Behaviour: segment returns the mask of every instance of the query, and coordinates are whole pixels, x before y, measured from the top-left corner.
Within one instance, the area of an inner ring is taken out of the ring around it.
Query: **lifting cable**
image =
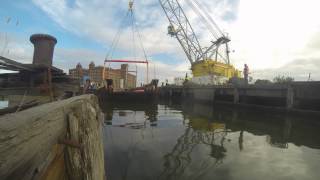
[[[148,76],[149,72],[148,68],[149,64],[147,57],[146,51],[143,45],[142,41],[142,37],[138,27],[136,23],[135,16],[135,14],[133,10],[134,0],[129,0],[129,6],[126,14],[120,23],[116,34],[110,46],[110,48],[106,56],[104,63],[104,69],[107,61],[108,63],[108,60],[112,60],[113,56],[114,55],[120,40],[121,34],[123,33],[123,29],[131,29],[132,33],[132,41],[133,45],[132,49],[134,58],[133,59],[135,60],[117,60],[119,61],[137,63],[145,63],[147,66],[147,74],[146,79],[148,83]],[[137,48],[136,44],[136,40],[139,40],[139,43],[138,48],[140,48],[139,45],[141,46],[145,60],[143,61],[136,61],[136,48]],[[109,61],[109,68],[111,64],[111,61]],[[130,41],[131,37],[129,37],[128,41]],[[129,51],[129,55],[131,53],[130,49]],[[136,67],[136,74],[137,72],[137,65]],[[135,37],[137,34],[137,38]],[[109,70],[108,73],[109,75]]]
[[[136,29],[138,38],[139,38],[139,43],[142,49],[143,53],[144,56],[146,61],[147,61],[147,54],[142,42],[144,42],[142,40],[142,36],[138,27],[136,23],[135,24],[136,21],[135,20],[134,11],[133,13],[133,22]]]
[[[115,36],[112,42],[110,49],[107,54],[106,57],[107,58],[105,59],[112,58],[114,52],[119,42],[121,33],[122,33],[122,27],[124,26],[125,22],[125,21],[127,18],[129,14],[129,10],[122,20]]]
[[[220,34],[224,36],[224,34],[213,19],[212,16],[209,15],[208,10],[206,7],[206,6],[201,5],[199,2],[193,0],[194,3],[196,3],[198,7],[201,11],[202,12],[204,13],[207,18],[208,18],[211,23],[211,25],[213,25]]]
[[[200,19],[204,25],[206,25],[209,30],[213,36],[217,39],[224,36],[223,32],[220,29],[213,19],[209,14],[207,11],[207,9],[205,9],[203,5],[202,6],[199,2],[192,0],[187,0],[187,2],[192,9],[200,18]]]
[[[213,19],[209,14],[207,11],[207,9],[205,9],[203,5],[202,5],[198,2],[194,0],[186,0],[186,1],[188,4],[196,14],[197,15],[199,16],[201,21],[208,29],[213,36],[217,39],[221,38],[219,37],[224,37],[224,35],[218,26]],[[218,48],[214,50],[216,54],[226,62],[227,62],[227,59],[219,53],[219,48]],[[201,13],[202,12],[204,13]]]
[[[136,41],[135,32],[137,35],[140,47],[142,49],[145,60],[148,61],[147,58],[146,50],[145,49],[142,42],[142,37],[139,29],[136,23],[135,15],[132,6],[134,2],[135,1],[130,1],[129,4],[129,8],[126,14],[122,20],[115,36],[112,42],[110,49],[107,54],[106,57],[106,59],[112,59],[112,58],[120,40],[121,33],[123,32],[123,28],[125,25],[127,21],[125,20],[129,19],[130,22],[129,23],[131,26],[132,35],[133,47],[133,55],[135,60],[136,58]]]
[[[207,27],[210,32],[214,37],[216,39],[220,38],[219,37],[219,36],[214,29],[205,18],[193,3],[189,0],[186,1],[191,8],[194,12],[200,19],[201,22]]]
[[[132,37],[132,44],[133,48],[132,46],[133,50],[132,48],[133,52],[131,53],[133,53],[133,57],[135,61],[136,59],[136,50],[135,35],[135,28],[134,23],[135,25],[134,20],[134,16],[133,9],[129,9],[130,17],[131,17],[130,21],[131,21]],[[132,2],[133,4],[133,1]]]

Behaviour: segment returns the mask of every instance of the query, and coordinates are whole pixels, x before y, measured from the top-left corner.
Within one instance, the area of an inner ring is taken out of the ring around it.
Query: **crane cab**
[[[169,25],[168,28],[168,33],[171,37],[176,36],[177,33],[173,25]]]

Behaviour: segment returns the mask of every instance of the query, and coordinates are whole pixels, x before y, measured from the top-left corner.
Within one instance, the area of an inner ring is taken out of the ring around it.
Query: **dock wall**
[[[103,180],[105,177],[104,160],[104,156],[102,140],[102,115],[98,103],[97,97],[93,95],[84,95],[57,102],[49,103],[17,113],[0,116],[0,179],[5,180],[13,180],[17,179],[32,180],[55,180],[62,179],[71,180],[75,179],[94,180]]]
[[[238,105],[250,105],[272,107],[276,107],[288,109],[298,109],[307,110],[320,111],[320,82],[297,82],[292,84],[284,85],[279,85],[277,84],[261,86],[242,86],[238,87],[232,86],[197,86],[193,87],[175,86],[169,86],[161,87],[160,92],[160,97],[165,98],[180,98],[180,99],[206,103],[216,103],[214,102],[228,103]]]

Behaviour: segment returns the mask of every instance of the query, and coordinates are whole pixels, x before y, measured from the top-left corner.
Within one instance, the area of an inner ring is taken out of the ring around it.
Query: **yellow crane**
[[[218,79],[224,79],[224,81],[228,80],[233,77],[241,78],[241,71],[237,70],[234,66],[230,64],[229,55],[230,51],[229,50],[228,44],[230,40],[220,29],[208,13],[204,11],[199,2],[192,0],[184,0],[189,4],[196,14],[197,14],[213,36],[213,38],[209,47],[203,48],[200,44],[198,39],[183,9],[178,0],[159,0],[160,3],[168,19],[170,24],[168,27],[168,34],[174,37],[178,40],[186,55],[191,64],[191,68],[194,78],[209,77],[214,77],[215,79],[214,84],[219,84]]]

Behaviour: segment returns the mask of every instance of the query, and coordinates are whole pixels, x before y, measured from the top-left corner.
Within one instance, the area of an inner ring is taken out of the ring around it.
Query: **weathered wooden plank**
[[[73,179],[75,173],[84,175],[80,179],[91,180],[100,180],[104,179],[104,165],[103,150],[101,132],[102,130],[100,118],[100,111],[96,97],[92,95],[85,95],[65,100],[43,105],[17,113],[7,115],[0,117],[0,179],[5,180],[24,179],[28,180],[35,179],[45,179],[45,174],[50,174],[50,167],[57,167],[52,165],[57,156],[54,150],[60,139],[67,139],[76,140],[82,145],[81,153],[75,147],[64,146],[64,152],[68,152],[65,161],[68,166],[72,166],[77,168],[74,172],[66,168],[67,179]]]
[[[99,108],[95,108],[87,104],[82,104],[82,108],[74,108],[72,112],[68,114],[68,139],[79,143],[81,148],[68,147],[66,156],[68,157],[67,167],[70,179],[71,180],[88,179],[86,180],[104,179],[104,171],[104,156],[102,140],[102,132],[101,123],[102,125],[101,117],[99,117],[100,113],[96,113]]]
[[[40,103],[36,101],[30,101],[26,103],[23,103],[25,104],[15,106],[2,109],[0,109],[0,115],[5,115],[5,114],[17,112],[17,110],[20,111],[36,106]]]

